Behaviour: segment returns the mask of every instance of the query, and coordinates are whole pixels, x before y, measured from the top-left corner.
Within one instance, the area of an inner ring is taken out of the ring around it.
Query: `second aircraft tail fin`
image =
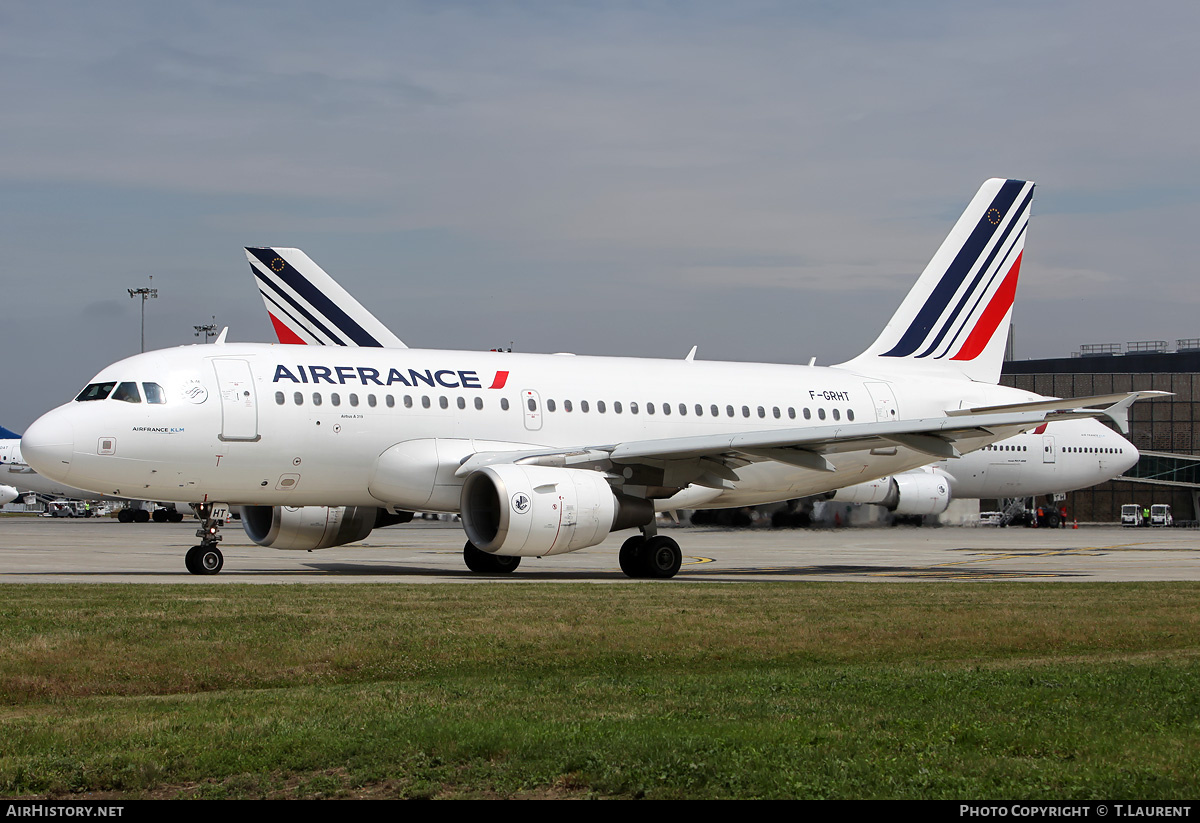
[[[867,371],[904,369],[942,376],[961,376],[976,381],[996,383],[1000,375],[1035,184],[1029,181],[992,179],[983,184],[882,333],[866,351],[843,366]]]
[[[246,247],[245,252],[280,343],[360,346],[364,347],[403,348],[408,347],[302,251],[295,248],[267,247]]]

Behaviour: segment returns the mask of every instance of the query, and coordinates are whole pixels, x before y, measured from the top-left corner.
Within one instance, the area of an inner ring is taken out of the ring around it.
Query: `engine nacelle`
[[[410,521],[414,515],[410,512],[395,514],[376,507],[323,507],[317,506],[295,507],[243,506],[241,510],[241,519],[244,531],[253,542],[263,546],[286,550],[311,550],[333,547],[365,539],[374,528]]]
[[[19,494],[18,490],[14,487],[5,485],[0,485],[0,504],[6,504],[15,500],[18,498]]]
[[[892,512],[903,515],[923,515],[940,514],[948,508],[951,498],[949,479],[941,472],[921,472],[904,473],[838,489],[831,498],[840,502],[875,504],[880,505]]]
[[[595,471],[528,465],[505,464],[484,467],[468,476],[463,487],[460,508],[464,528],[471,543],[482,551],[509,556],[545,556],[575,551],[599,544],[612,531],[650,523],[654,516],[653,504],[647,500],[616,495],[604,477]]]

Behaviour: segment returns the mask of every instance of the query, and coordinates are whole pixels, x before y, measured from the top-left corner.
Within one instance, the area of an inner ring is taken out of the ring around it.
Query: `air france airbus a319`
[[[1139,455],[1135,446],[1119,434],[1091,419],[1054,421],[987,447],[902,473],[844,487],[829,495],[838,502],[874,504],[900,515],[938,515],[947,509],[952,499],[1026,498],[1067,492],[1113,479],[1137,462]],[[252,274],[280,344],[355,346],[361,342],[370,346],[404,349],[408,346],[299,248],[246,248]]]
[[[185,563],[194,574],[222,569],[219,528],[230,506],[241,507],[243,528],[256,543],[282,549],[310,550],[360,541],[375,527],[411,518],[413,510],[458,512],[468,538],[463,557],[474,572],[512,572],[522,557],[560,554],[598,545],[614,530],[639,528],[621,547],[620,566],[630,577],[673,577],[683,557],[675,540],[655,532],[654,511],[753,505],[827,492],[985,447],[1052,420],[1121,416],[1142,392],[1058,401],[997,385],[1033,194],[1032,182],[993,179],[983,185],[882,333],[862,355],[833,367],[383,348],[350,317],[341,318],[363,349],[218,342],[135,355],[103,369],[75,399],[37,419],[22,438],[26,460],[48,477],[102,493],[191,503],[204,523]],[[261,248],[263,266],[289,281],[289,263]]]

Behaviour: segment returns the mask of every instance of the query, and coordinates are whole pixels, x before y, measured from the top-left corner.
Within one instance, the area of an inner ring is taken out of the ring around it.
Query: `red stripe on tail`
[[[273,325],[279,342],[285,344],[293,344],[306,345],[306,341],[302,339],[276,317],[272,313],[267,312]]]
[[[985,349],[1005,316],[1013,305],[1021,260],[1023,251],[1017,258],[1009,272],[977,322],[975,327],[962,347],[951,359],[956,360],[973,360]]]

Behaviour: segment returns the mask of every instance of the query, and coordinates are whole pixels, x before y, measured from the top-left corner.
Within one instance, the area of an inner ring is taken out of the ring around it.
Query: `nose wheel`
[[[185,565],[189,572],[196,574],[209,575],[218,573],[223,566],[223,555],[216,546],[207,547],[203,545],[198,545],[188,550],[185,556]]]
[[[217,545],[223,538],[219,531],[229,510],[226,506],[211,504],[193,504],[192,507],[201,522],[201,526],[196,532],[196,536],[201,538],[201,544],[190,548],[185,556],[185,565],[190,574],[211,575],[219,573],[223,566],[223,555]]]

